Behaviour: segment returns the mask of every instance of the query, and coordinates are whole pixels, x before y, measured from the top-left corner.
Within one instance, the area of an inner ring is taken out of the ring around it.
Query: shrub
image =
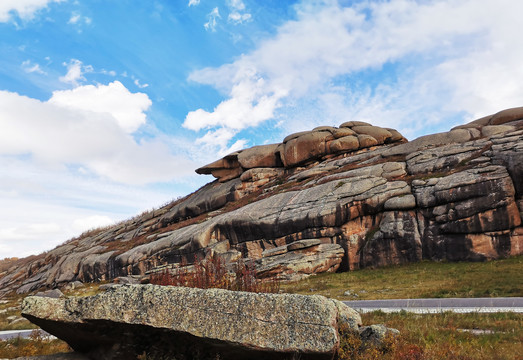
[[[44,335],[39,331],[35,329],[27,340],[20,337],[2,341],[0,339],[0,358],[16,358],[25,356],[44,355],[53,354],[61,352],[70,352],[71,350],[67,344],[61,340],[52,338]]]
[[[217,256],[212,255],[200,261],[196,261],[192,267],[188,266],[184,260],[177,269],[166,269],[160,272],[151,275],[150,280],[151,284],[203,288],[201,289],[218,288],[239,291],[243,291],[259,293],[275,293],[279,292],[279,283],[275,280],[266,280],[258,279],[256,270],[253,264],[239,261],[233,265],[232,271],[228,270],[224,260]]]
[[[379,345],[363,343],[359,333],[355,332],[345,324],[341,324],[338,330],[340,337],[340,343],[337,355],[337,360],[373,360],[396,359],[397,347],[397,339],[392,335],[387,335],[383,342]],[[404,359],[418,360],[418,358],[409,357]]]

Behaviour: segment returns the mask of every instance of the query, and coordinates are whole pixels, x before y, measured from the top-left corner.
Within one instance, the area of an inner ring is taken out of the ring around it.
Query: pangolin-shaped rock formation
[[[339,127],[322,127],[288,136],[279,144],[257,146],[230,154],[197,170],[201,174],[211,174],[218,179],[185,198],[112,227],[87,233],[64,244],[47,253],[22,260],[0,275],[0,293],[14,290],[23,293],[46,287],[53,288],[74,281],[95,281],[133,274],[140,275],[213,254],[230,263],[243,259],[253,261],[260,276],[282,279],[297,279],[311,274],[404,263],[423,260],[464,260],[479,261],[522,254],[523,247],[523,107],[502,111],[442,133],[424,136],[409,142],[398,132],[355,121],[346,122]]]

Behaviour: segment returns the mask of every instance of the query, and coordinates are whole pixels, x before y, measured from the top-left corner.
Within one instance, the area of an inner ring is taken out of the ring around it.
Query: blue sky
[[[523,105],[523,45],[519,18],[523,11],[523,2],[515,0],[390,0],[368,1],[130,0],[0,0],[0,257],[23,256],[47,250],[88,229],[118,221],[192,192],[213,178],[194,174],[194,169],[240,148],[280,141],[285,135],[323,125],[336,125],[349,120],[365,120],[376,125],[396,128],[410,139],[425,134],[447,130],[456,125],[507,108]]]

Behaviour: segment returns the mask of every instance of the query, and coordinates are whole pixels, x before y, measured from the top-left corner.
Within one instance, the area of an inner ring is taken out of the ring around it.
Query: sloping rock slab
[[[59,299],[39,297],[27,297],[24,301],[22,315],[52,334],[64,340],[76,351],[87,354],[91,359],[130,359],[144,353],[166,358],[182,356],[193,358],[197,352],[200,358],[215,358],[217,354],[224,359],[290,359],[297,353],[301,359],[333,359],[339,344],[338,324],[345,323],[356,332],[361,324],[360,314],[338,301],[319,296],[280,294],[260,294],[214,289],[205,290],[189,288],[149,285],[127,285],[113,288],[96,296]]]

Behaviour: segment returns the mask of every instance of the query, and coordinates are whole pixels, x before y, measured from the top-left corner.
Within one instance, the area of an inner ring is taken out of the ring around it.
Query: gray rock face
[[[388,328],[383,325],[379,324],[380,325],[374,325],[366,326],[361,329],[361,333],[362,345],[363,347],[367,347],[372,345],[377,347],[382,346],[388,336],[394,337],[399,335],[399,331],[396,329]]]
[[[64,297],[64,294],[58,289],[52,289],[54,290],[49,290],[42,292],[38,292],[35,296],[45,297],[54,298],[59,298]]]
[[[259,294],[213,289],[204,290],[200,289],[146,285],[119,286],[96,296],[61,299],[29,297],[24,300],[22,315],[47,331],[64,340],[77,352],[86,353],[91,359],[131,359],[144,352],[163,357],[172,357],[177,354],[191,354],[197,351],[202,355],[220,354],[220,358],[231,359],[290,359],[296,352],[306,359],[329,359],[333,357],[339,345],[338,325],[344,323],[355,332],[359,331],[361,319],[358,313],[340,302],[320,296],[311,296],[280,294]]]
[[[251,148],[231,154],[198,170],[201,174],[218,174],[218,179],[185,198],[115,226],[86,234],[38,257],[22,260],[0,275],[0,295],[6,291],[30,292],[42,287],[55,288],[77,280],[85,282],[131,275],[138,276],[185,261],[189,263],[213,253],[230,263],[241,259],[252,260],[261,276],[292,280],[319,273],[404,263],[423,259],[480,261],[521,254],[523,249],[523,124],[521,108],[501,112],[443,133],[426,136],[407,142],[398,132],[351,120],[338,127],[322,127],[288,136],[279,144]]]
[[[321,272],[334,272],[341,264],[344,253],[343,248],[338,244],[321,244],[319,240],[310,239],[295,242],[287,245],[264,251],[261,258],[255,262],[258,275],[261,277],[268,277],[280,280],[295,280],[313,274]],[[311,246],[302,244],[312,240],[317,243]]]

